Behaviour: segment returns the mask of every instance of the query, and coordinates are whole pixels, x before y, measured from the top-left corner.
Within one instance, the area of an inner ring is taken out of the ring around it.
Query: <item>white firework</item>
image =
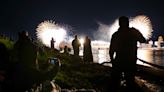
[[[67,34],[65,29],[57,24],[51,20],[49,21],[45,21],[39,24],[36,30],[37,38],[42,41],[43,45],[44,43],[45,45],[50,47],[50,42],[53,37],[55,41],[56,46],[57,45],[59,45],[64,39],[66,35]]]
[[[151,38],[153,30],[152,27],[150,19],[146,16],[144,15],[139,15],[141,16],[137,16],[131,19],[130,20],[130,25],[128,26],[133,27],[139,30],[143,35],[146,39],[147,39]]]
[[[140,15],[133,18],[130,18],[129,25],[131,27],[133,27],[139,30],[143,35],[143,36],[147,39],[151,38],[152,34],[153,31],[151,22],[149,18],[150,17],[148,17],[144,15]],[[109,29],[108,33],[109,31],[108,35],[105,35],[109,37],[109,40],[111,40],[111,37],[113,33],[117,31],[119,27],[118,23],[118,19],[116,20],[115,21],[109,28]]]

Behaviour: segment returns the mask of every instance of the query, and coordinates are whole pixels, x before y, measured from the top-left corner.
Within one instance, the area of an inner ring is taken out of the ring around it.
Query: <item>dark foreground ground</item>
[[[64,56],[61,68],[56,77],[54,78],[56,82],[61,88],[66,89],[93,89],[97,92],[111,92],[111,88],[112,89],[110,85],[111,81],[111,67],[93,63],[84,63],[81,59],[81,58],[70,55],[69,57],[65,56]],[[142,80],[144,80],[151,84],[156,84],[161,86],[162,87],[164,86],[163,77],[159,76],[160,75],[155,75],[146,71],[141,71],[147,68],[145,67],[140,66],[139,69],[138,73],[137,71],[136,82],[136,86],[133,88],[129,88],[122,86],[118,89],[121,90],[118,92],[129,92],[129,90],[133,89],[133,92],[143,92],[148,91],[148,92],[152,89],[148,88],[151,86],[146,86],[145,82]],[[149,91],[147,90],[150,89]],[[158,91],[161,92],[163,91]]]

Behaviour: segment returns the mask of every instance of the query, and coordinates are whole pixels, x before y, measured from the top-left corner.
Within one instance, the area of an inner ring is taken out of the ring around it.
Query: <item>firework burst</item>
[[[37,37],[41,42],[47,46],[50,46],[50,41],[52,38],[53,37],[55,41],[55,44],[58,45],[63,41],[66,35],[67,34],[65,29],[63,28],[65,27],[62,27],[54,22],[55,21],[49,20],[51,21],[45,21],[39,24],[36,30]]]
[[[129,26],[132,27],[133,27],[139,30],[143,35],[146,39],[147,39],[151,38],[152,34],[153,31],[151,22],[149,18],[150,17],[148,17],[144,15],[138,15],[140,16],[133,17],[129,19]],[[106,38],[109,42],[111,40],[112,34],[118,30],[119,26],[118,19],[116,19],[113,24],[109,26],[110,25],[107,25],[103,24],[99,25],[99,28],[97,32],[95,37],[100,39],[102,40],[106,40]]]
[[[130,19],[130,25],[128,26],[133,27],[139,30],[143,35],[146,39],[147,39],[151,38],[153,30],[152,27],[150,19],[148,17],[144,15],[139,15],[141,16],[137,16],[135,17]]]

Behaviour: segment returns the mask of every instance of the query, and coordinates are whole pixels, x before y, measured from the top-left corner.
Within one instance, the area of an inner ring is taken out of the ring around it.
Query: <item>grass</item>
[[[62,54],[62,65],[60,70],[54,79],[55,79],[56,83],[62,88],[73,89],[75,88],[80,89],[82,88],[89,89],[101,90],[101,91],[106,89],[106,86],[110,80],[110,68],[105,66],[93,63],[83,63],[82,59],[79,57],[75,57],[71,55],[69,56],[63,56]]]
[[[1,38],[0,41],[0,42],[5,44],[5,45],[9,50],[13,49],[14,43],[14,42],[7,39],[5,39]]]

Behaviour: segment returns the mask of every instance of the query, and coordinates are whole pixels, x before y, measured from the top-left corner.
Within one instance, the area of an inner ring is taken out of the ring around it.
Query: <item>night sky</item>
[[[110,0],[106,1],[100,0],[101,1],[91,0],[59,0],[1,0],[0,7],[1,12],[0,13],[0,33],[3,33],[12,37],[16,35],[17,37],[17,32],[24,30],[30,32],[28,33],[35,37],[35,30],[37,27],[37,25],[45,20],[52,20],[59,24],[64,24],[68,25],[72,27],[74,32],[78,34],[84,34],[89,35],[92,39],[94,31],[97,31],[98,25],[97,23],[98,21],[106,24],[110,24],[114,22],[117,17],[124,15],[130,17],[134,17],[138,15],[143,14],[149,17],[152,22],[154,33],[153,32],[153,37],[155,38],[159,35],[164,34],[164,8],[163,1],[161,0]]]

